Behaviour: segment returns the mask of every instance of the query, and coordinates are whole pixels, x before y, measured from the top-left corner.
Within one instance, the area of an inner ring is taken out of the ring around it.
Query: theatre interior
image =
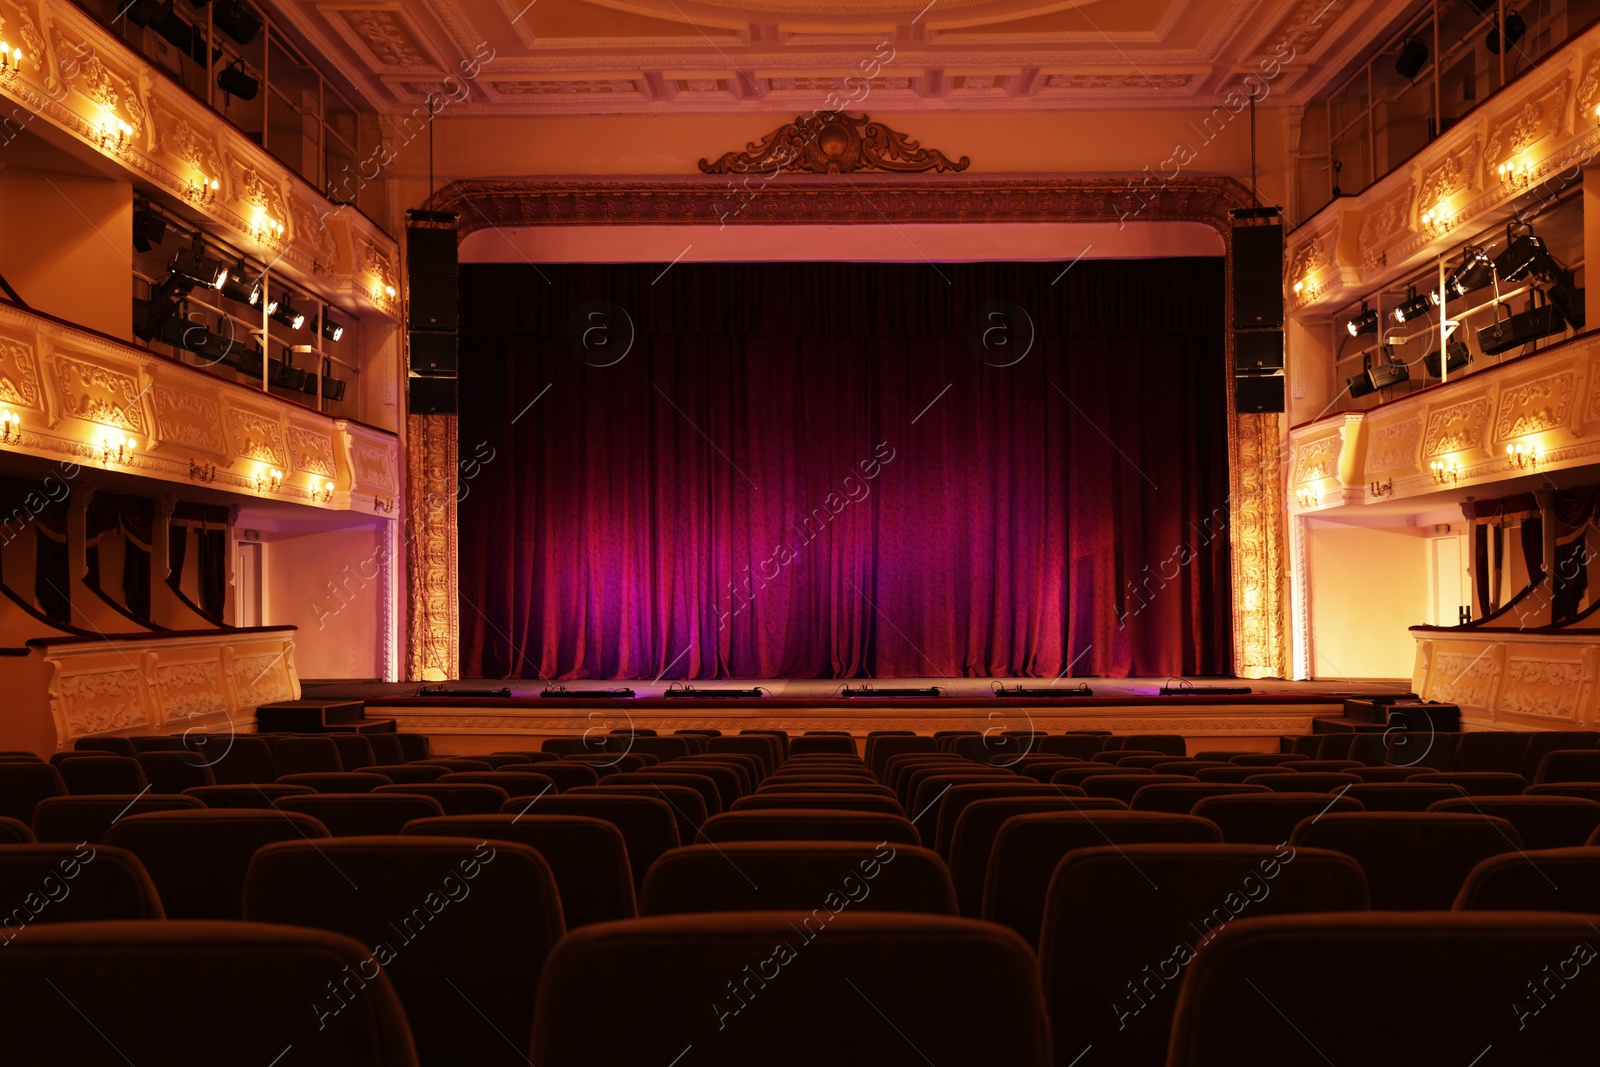
[[[0,0],[0,1061],[33,1067],[219,1063],[263,1067],[810,1067],[1230,1067],[1568,1064],[1600,1051],[1600,781],[1600,330],[1588,330],[1587,253],[1600,250],[1600,0]]]

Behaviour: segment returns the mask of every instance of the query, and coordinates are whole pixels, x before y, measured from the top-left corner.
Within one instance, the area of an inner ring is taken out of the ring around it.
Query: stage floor
[[[1047,679],[938,678],[926,677],[858,680],[790,679],[721,680],[688,682],[606,681],[587,680],[556,683],[570,691],[577,692],[626,687],[634,690],[636,700],[663,700],[668,689],[689,685],[699,689],[763,689],[766,699],[843,706],[861,703],[861,698],[841,697],[843,687],[903,688],[922,689],[937,686],[942,691],[939,700],[992,700],[994,686],[1061,689],[1063,700],[1071,700],[1070,691],[1086,683],[1094,692],[1096,700],[1109,699],[1123,704],[1169,699],[1159,696],[1160,687],[1188,682],[1195,686],[1248,686],[1253,694],[1290,700],[1314,697],[1362,696],[1410,691],[1410,680],[1339,680],[1288,681],[1276,679],[1178,678],[1074,678],[1053,682]],[[550,683],[536,679],[493,680],[477,679],[443,683],[303,682],[304,697],[317,699],[404,700],[415,697],[422,686],[444,684],[452,690],[495,690],[509,687],[512,700],[538,699]]]

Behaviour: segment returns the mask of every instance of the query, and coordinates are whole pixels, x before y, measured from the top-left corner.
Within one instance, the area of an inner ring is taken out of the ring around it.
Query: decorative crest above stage
[[[726,152],[713,163],[701,158],[698,165],[702,172],[715,174],[760,172],[772,177],[782,171],[821,174],[847,174],[875,170],[903,173],[963,171],[971,164],[967,155],[953,161],[942,151],[921,148],[919,143],[881,123],[871,122],[866,114],[852,115],[841,111],[800,116],[777,129],[758,142],[751,142],[743,152]]]

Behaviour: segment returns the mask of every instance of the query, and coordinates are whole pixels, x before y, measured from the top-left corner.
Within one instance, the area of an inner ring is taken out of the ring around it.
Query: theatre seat
[[[758,735],[729,736],[708,738],[706,749],[708,754],[723,753],[741,754],[753,756],[760,761],[762,766],[761,773],[763,777],[773,772],[781,761],[776,739]]]
[[[516,842],[533,848],[549,865],[560,895],[567,930],[597,922],[634,918],[636,911],[634,882],[622,833],[609,821],[582,816],[537,814],[520,817],[515,815],[465,816],[420,819],[404,827],[404,836],[441,836]]]
[[[399,834],[404,826],[415,820],[444,816],[444,811],[438,801],[425,795],[398,793],[381,794],[373,793],[336,794],[317,793],[282,798],[277,803],[278,809],[305,814],[320,821],[333,837],[345,837]]]
[[[1600,914],[1600,846],[1532,850],[1491,856],[1477,864],[1467,877],[1453,905],[1457,911],[1546,911]]]
[[[1038,797],[1043,798],[1058,798],[1086,796],[1082,789],[1076,786],[1043,784],[1030,779],[982,781],[955,784],[939,798],[929,815],[925,815],[921,821],[924,828],[928,826],[931,817],[935,830],[933,842],[935,850],[941,857],[948,858],[955,827],[961,813],[970,804],[980,799],[1009,797],[1014,798]]]
[[[310,736],[288,736],[277,739],[272,750],[274,766],[280,778],[289,775],[308,773],[336,773],[344,770],[339,755],[338,748],[330,738]]]
[[[1540,998],[1527,987],[1550,973],[1579,974],[1595,936],[1591,917],[1529,912],[1436,912],[1395,914],[1351,913],[1241,919],[1229,925],[1190,965],[1179,999],[1166,1067],[1282,1067],[1285,1063],[1407,1067],[1423,1064],[1486,1065],[1500,1055],[1517,1064],[1572,1063],[1575,1051],[1600,1046],[1600,1014],[1577,986]],[[1369,1025],[1376,1015],[1384,1020],[1380,1032]]]
[[[1180,758],[1187,756],[1186,740],[1181,734],[1131,734],[1126,737],[1122,747],[1126,750],[1152,750]]]
[[[481,760],[462,757],[432,757],[426,760],[416,761],[417,765],[440,768],[447,772],[489,772],[494,770],[493,765]]]
[[[190,796],[145,794],[135,793],[97,796],[83,795],[44,798],[35,809],[32,827],[36,839],[41,842],[64,843],[98,843],[113,824],[125,816],[153,811],[202,809],[205,805],[199,800]]]
[[[372,961],[370,949],[351,939],[314,930],[236,922],[172,922],[126,921],[33,926],[0,951],[0,988],[5,988],[5,1051],[8,1062],[49,1067],[85,1065],[270,1064],[273,1056],[299,1067],[417,1067],[407,1022],[388,978]],[[329,982],[359,975],[348,979],[350,994],[341,999],[329,990]]]
[[[66,795],[68,790],[57,768],[36,759],[30,761],[0,763],[0,816],[17,819],[25,824],[30,824],[35,807],[44,797]]]
[[[960,813],[953,830],[948,861],[955,886],[960,914],[977,919],[982,913],[984,890],[993,843],[1001,828],[1008,819],[1019,815],[1050,812],[1126,811],[1128,806],[1115,799],[1059,796],[1055,797],[1000,797],[973,801]]]
[[[1171,1024],[1184,971],[1190,960],[1236,919],[1293,913],[1365,910],[1368,895],[1360,866],[1347,856],[1320,850],[1258,845],[1133,843],[1077,849],[1060,860],[1050,882],[1040,940],[1040,974],[1050,1015],[1058,1065],[1069,1064],[1091,1046],[1098,1061],[1123,1067],[1163,1067]]]
[[[692,789],[700,796],[700,802],[709,814],[719,813],[733,803],[740,795],[737,773],[732,767],[701,768],[704,773],[697,773],[692,770],[674,771],[659,769],[608,775],[601,780],[601,785],[667,785]]]
[[[1430,806],[1430,810],[1504,819],[1516,828],[1524,849],[1530,851],[1583,846],[1600,826],[1600,802],[1581,798],[1546,795],[1508,797],[1465,797],[1440,801]]]
[[[1502,852],[1521,850],[1522,842],[1513,825],[1503,819],[1458,813],[1330,812],[1314,822],[1308,818],[1297,827],[1289,842],[1296,847],[1324,848],[1345,853],[1360,863],[1366,876],[1373,908],[1380,910],[1422,910],[1450,908],[1468,874],[1479,861]]]
[[[1191,776],[1152,773],[1144,776],[1114,775],[1110,776],[1092,776],[1081,781],[1080,786],[1089,797],[1109,797],[1130,805],[1135,796],[1144,789],[1158,785],[1171,785],[1196,783]]]
[[[1309,793],[1335,793],[1362,782],[1356,775],[1338,772],[1297,772],[1282,769],[1265,773],[1261,773],[1245,778],[1245,784],[1258,784],[1278,792]]]
[[[680,842],[695,840],[700,828],[708,817],[703,796],[700,792],[687,786],[658,783],[626,783],[621,779],[609,779],[596,786],[581,786],[568,791],[567,795],[580,796],[588,794],[656,797],[665,801],[672,809],[677,823]]]
[[[504,750],[491,755],[510,755],[521,756],[529,762],[536,763],[556,760],[560,758],[553,753],[542,752],[529,750]],[[607,759],[628,758],[626,757],[582,757],[586,759],[592,758],[597,759],[603,758]]]
[[[868,736],[864,757],[869,768],[879,774],[890,756],[906,753],[932,753],[937,751],[937,742],[935,738],[923,736],[889,735]]]
[[[1600,783],[1588,782],[1555,782],[1543,784],[1531,784],[1524,790],[1525,795],[1562,796],[1600,801]]]
[[[436,782],[445,775],[453,772],[443,767],[431,766],[420,764],[376,764],[363,769],[364,773],[380,774],[394,784],[418,784]]]
[[[1364,782],[1377,783],[1406,782],[1424,772],[1410,767],[1376,766],[1362,766],[1349,769],[1348,773]]]
[[[534,753],[524,752],[519,754],[531,758],[537,756],[543,758],[531,760],[536,763],[557,759],[584,764],[593,768],[603,777],[610,772],[624,773],[637,770],[659,763],[657,758],[638,753],[600,754],[591,755],[579,754],[558,757],[553,753]]]
[[[327,736],[334,744],[339,754],[341,769],[345,771],[354,771],[374,765],[378,762],[372,745],[366,736],[352,733],[332,733]]]
[[[1468,796],[1519,796],[1528,784],[1520,774],[1499,772],[1469,771],[1453,771],[1417,774],[1406,781],[1419,784],[1447,784],[1457,786]]]
[[[1307,761],[1308,757],[1299,753],[1247,753],[1231,757],[1229,762],[1237,766],[1269,768]]]
[[[539,796],[559,792],[555,778],[541,772],[502,770],[484,772],[449,772],[437,780],[441,784],[469,784],[490,785],[502,789],[511,798]]]
[[[1384,765],[1406,767],[1418,770],[1448,771],[1454,768],[1460,733],[1390,730],[1381,735],[1385,740]]]
[[[1453,770],[1461,772],[1487,772],[1522,773],[1531,732],[1522,731],[1476,730],[1463,733],[1458,744]]]
[[[205,736],[201,739],[191,736],[189,746],[210,768],[216,784],[266,784],[275,781],[277,774],[270,745],[261,737],[242,735]]]
[[[131,741],[123,736],[106,736],[80,737],[74,741],[73,751],[82,751],[103,752],[120,756],[133,757],[136,751]]]
[[[1104,748],[1103,738],[1091,735],[1076,735],[1071,734],[1063,736],[1048,736],[1039,740],[1038,751],[1045,754],[1060,755],[1089,761],[1094,759]]]
[[[1069,766],[1053,772],[1050,779],[1050,784],[1061,785],[1082,786],[1083,781],[1091,777],[1101,777],[1115,775],[1150,777],[1155,773],[1145,768],[1123,767],[1111,764],[1089,762]]]
[[[75,756],[55,764],[70,795],[133,795],[144,791],[150,784],[137,758],[108,755]]]
[[[1547,753],[1541,761],[1532,779],[1533,783],[1542,784],[1553,782],[1600,782],[1600,750],[1558,750]]]
[[[843,906],[865,910],[956,915],[954,891],[947,868],[934,851],[886,842],[735,842],[694,845],[669,851],[647,873],[640,899],[640,913],[647,916],[700,912],[802,910],[819,906],[841,911]]]
[[[138,859],[125,850],[94,843],[13,844],[0,849],[0,902],[0,948],[7,948],[22,930],[32,924],[165,918],[157,891]],[[7,1019],[8,1045],[11,1020]]]
[[[1322,813],[1363,811],[1360,803],[1348,797],[1316,793],[1269,793],[1264,794],[1208,797],[1196,802],[1190,813],[1211,820],[1221,829],[1224,841],[1231,844],[1275,845],[1289,841],[1302,819],[1319,817]]]
[[[541,984],[531,1060],[540,1067],[568,1067],[595,1063],[672,1065],[679,1056],[698,1067],[812,1067],[819,1064],[927,1067],[927,1063],[992,1067],[1050,1067],[1048,1028],[1031,952],[1016,935],[988,924],[941,916],[826,909],[819,901],[811,910],[671,916],[589,926],[568,936],[551,955]]]
[[[1225,767],[1221,766],[1202,767],[1194,772],[1196,780],[1203,782],[1212,782],[1242,784],[1247,779],[1274,769],[1255,766],[1246,766],[1230,765]]]
[[[753,757],[734,754],[707,754],[675,760],[645,768],[644,773],[681,773],[704,774],[716,782],[724,811],[739,796],[747,795],[768,778],[762,776],[761,764]]]
[[[201,810],[154,812],[127,816],[110,828],[103,839],[105,844],[126,849],[138,857],[157,888],[168,917],[178,919],[237,919],[241,916],[240,897],[250,860],[258,848],[273,842],[329,838],[328,830],[315,818],[288,811],[207,809]]]
[[[1123,810],[1113,811],[1047,812],[1012,816],[996,834],[985,877],[981,918],[1010,927],[1031,944],[1038,943],[1049,885],[1058,863],[1075,849],[1141,843],[1182,844],[1222,844],[1221,833],[1214,823],[1193,816]]]
[[[379,732],[364,735],[372,747],[375,763],[380,765],[403,764],[406,760],[405,749],[397,734],[390,732]]]
[[[1205,797],[1254,794],[1271,794],[1271,791],[1261,786],[1241,784],[1188,781],[1143,785],[1133,796],[1130,803],[1131,810],[1160,812],[1189,815],[1195,804]]]
[[[680,845],[675,815],[667,801],[656,797],[603,794],[579,794],[510,799],[500,813],[516,816],[539,815],[575,815],[601,819],[612,823],[618,828],[625,842],[636,891],[640,887],[645,873],[660,855]]]
[[[764,793],[758,792],[735,801],[732,811],[783,809],[854,810],[901,816],[905,812],[898,801],[892,797],[837,792],[825,793]]]
[[[1353,760],[1319,760],[1313,759],[1282,765],[1283,769],[1301,773],[1324,772],[1345,773],[1354,771],[1365,765]]]
[[[708,818],[701,829],[698,842],[718,844],[731,841],[863,841],[920,846],[921,840],[915,827],[905,817],[860,811],[787,809],[727,812]]]
[[[155,793],[180,794],[187,788],[217,784],[211,769],[202,756],[187,750],[175,751],[152,751],[139,753],[136,758],[149,782],[151,791]]]
[[[1538,782],[1537,772],[1545,756],[1554,751],[1595,749],[1600,733],[1593,731],[1531,731],[1528,735],[1521,772],[1530,782]]]
[[[789,756],[817,753],[834,753],[856,755],[856,744],[854,738],[848,735],[841,736],[808,734],[789,740]]]
[[[284,775],[278,779],[278,784],[299,785],[308,787],[319,793],[346,793],[369,792],[383,785],[393,784],[389,779],[381,775],[368,772],[328,772],[324,773],[304,773]]]
[[[182,794],[199,800],[206,806],[212,808],[256,809],[274,809],[276,799],[287,796],[312,794],[316,791],[307,786],[274,783],[260,784],[253,783],[191,787]]]
[[[530,847],[500,840],[476,842],[452,837],[386,836],[278,843],[262,848],[251,862],[244,889],[244,913],[248,920],[317,928],[343,934],[367,946],[401,998],[422,1065],[527,1065],[534,1004],[545,957],[564,932],[557,888],[546,861]]]
[[[397,793],[431,797],[439,804],[445,815],[497,815],[511,797],[499,786],[481,784],[424,782],[420,783],[381,785],[372,790],[373,796]]]
[[[535,771],[531,768],[529,773],[536,773],[546,776],[554,782],[557,790],[562,792],[575,786],[597,784],[601,778],[594,768],[586,764],[569,761],[554,761],[539,764]]]
[[[28,824],[8,816],[0,816],[0,845],[32,843],[35,839]]]
[[[411,733],[397,732],[394,736],[402,748],[404,762],[412,762],[427,759],[430,754],[430,739],[425,735]]]
[[[1461,798],[1465,793],[1458,785],[1443,783],[1424,783],[1411,779],[1404,782],[1384,783],[1372,783],[1362,782],[1351,786],[1343,795],[1359,801],[1367,811],[1425,812],[1437,801]]]

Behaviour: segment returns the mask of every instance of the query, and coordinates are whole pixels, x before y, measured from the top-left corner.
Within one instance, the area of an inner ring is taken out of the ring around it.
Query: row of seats
[[[95,950],[114,974],[126,958],[218,976],[247,958],[275,977],[248,1008],[286,1010],[291,989],[306,1021],[194,1027],[181,1040],[244,1041],[294,1048],[296,1062],[403,1063],[411,1041],[421,1063],[496,1062],[634,1062],[923,1062],[1074,1063],[1092,1048],[1111,1063],[1163,1063],[1170,1034],[1179,1063],[1316,1061],[1266,1026],[1259,1042],[1208,1024],[1210,984],[1248,978],[1314,985],[1338,1003],[1348,992],[1313,966],[1338,974],[1339,941],[1318,942],[1305,931],[1333,925],[1372,958],[1381,950],[1430,959],[1443,936],[1472,942],[1495,967],[1545,951],[1579,922],[1550,912],[1600,912],[1600,845],[1533,852],[1519,833],[1561,796],[1472,791],[1458,782],[1395,782],[1453,792],[1438,802],[1503,807],[1523,822],[1488,811],[1371,811],[1348,794],[1360,784],[1250,756],[1180,760],[1171,751],[1098,747],[1095,759],[1029,750],[963,754],[947,751],[798,752],[778,738],[740,737],[721,751],[644,752],[622,743],[548,755],[533,770],[451,769],[420,783],[388,779],[368,792],[318,791],[306,785],[204,785],[176,795],[49,796],[32,807],[33,830],[59,824],[71,807],[95,807],[94,839],[0,846],[0,893],[46,886],[13,922],[0,972],[28,985],[23,1063],[93,1061],[81,1015],[34,995],[46,975],[90,1017],[100,1010],[132,1029],[114,1040],[130,1057],[174,1058],[147,1034],[162,1009],[143,1017],[68,976]],[[443,787],[498,791],[497,813],[447,813],[439,797],[415,790]],[[1525,1008],[1567,1038],[1592,1036],[1588,1013],[1529,1000]],[[27,1057],[28,1042],[49,1025],[73,1030],[78,1058]],[[91,876],[119,885],[120,923],[78,926],[95,907]],[[1330,1053],[1355,1054],[1324,1009],[1296,1026]],[[1560,832],[1570,839],[1600,803],[1575,796]],[[245,923],[181,919],[220,902]],[[578,766],[596,779],[562,785],[543,770]],[[1445,909],[1390,922],[1369,908]],[[283,936],[275,959],[257,932],[269,921]],[[1203,781],[1200,772],[1226,766],[1250,780]],[[11,821],[0,828],[26,843],[30,827]],[[1517,1034],[1517,1051],[1555,1049]],[[110,811],[128,800],[177,805]],[[1261,775],[1322,788],[1282,789]],[[250,788],[265,803],[231,804]],[[361,771],[322,772],[336,785]]]

